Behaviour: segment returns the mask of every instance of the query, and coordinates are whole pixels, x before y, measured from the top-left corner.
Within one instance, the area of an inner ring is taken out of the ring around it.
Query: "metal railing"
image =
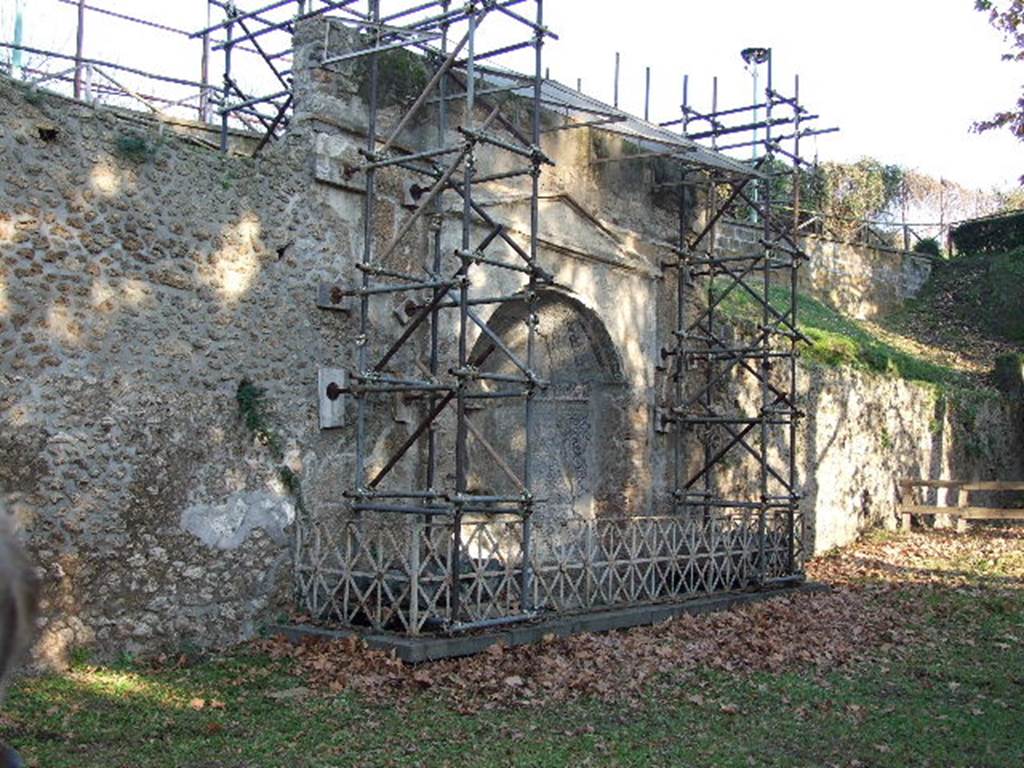
[[[154,114],[218,125],[221,133],[220,148],[227,151],[229,130],[240,129],[261,136],[256,152],[286,130],[293,105],[292,60],[292,34],[297,23],[333,12],[348,13],[355,0],[276,0],[247,11],[231,0],[204,0],[212,22],[203,29],[191,31],[79,0],[48,0],[55,5],[73,6],[78,10],[74,50],[58,50],[30,45],[20,40],[0,42],[0,47],[29,61],[10,66],[8,74],[17,76],[32,88],[46,87],[88,103],[144,109]],[[149,56],[135,63],[120,62],[121,51],[110,48],[118,37],[137,29],[171,45],[157,68]],[[97,40],[100,56],[85,55],[88,40]],[[218,82],[213,73],[218,62],[223,70]]]
[[[431,632],[451,632],[546,615],[586,612],[685,599],[709,593],[743,589],[789,576],[788,522],[785,515],[771,515],[763,531],[757,513],[749,512],[707,518],[676,515],[578,519],[554,526],[535,525],[530,553],[524,551],[522,517],[484,517],[461,521],[458,533],[452,515],[424,521],[415,517],[365,513],[321,520],[315,528],[306,531],[299,547],[298,572],[303,610],[314,620],[415,635]],[[457,539],[460,562],[455,581],[450,577]],[[531,578],[524,582],[524,562]]]

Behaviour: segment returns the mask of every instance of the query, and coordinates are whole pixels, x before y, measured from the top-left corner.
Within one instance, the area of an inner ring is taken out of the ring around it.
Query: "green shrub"
[[[994,379],[997,387],[1006,394],[1014,396],[1019,396],[1024,393],[1024,354],[1018,353],[1008,353],[997,356],[994,367]]]
[[[306,511],[300,476],[285,463],[284,440],[279,436],[270,422],[270,409],[266,399],[266,390],[256,385],[247,378],[243,378],[238,384],[235,397],[241,419],[260,444],[266,447],[277,468],[278,477],[282,485],[294,498],[297,510],[304,515]]]
[[[913,252],[923,254],[930,255],[938,257],[941,256],[941,248],[939,242],[936,238],[925,238],[916,242],[913,247]]]
[[[1024,246],[1012,251],[991,256],[987,271],[988,305],[985,309],[987,323],[993,331],[1011,340],[1024,341],[1024,261]]]
[[[377,100],[379,105],[405,107],[410,105],[423,91],[430,79],[426,65],[421,57],[403,49],[394,49],[376,54],[378,67],[377,90]],[[362,57],[358,66],[359,94],[365,100],[369,101],[371,81],[371,65],[369,57]]]
[[[44,103],[46,99],[46,95],[44,91],[34,87],[31,87],[24,91],[24,98],[26,102],[34,106],[38,106]]]
[[[992,216],[966,222],[952,229],[950,235],[959,253],[978,254],[1002,253],[1024,246],[1024,210]]]
[[[147,162],[156,155],[156,145],[150,142],[143,136],[133,133],[118,135],[115,146],[116,153],[121,157],[132,162],[140,164]]]

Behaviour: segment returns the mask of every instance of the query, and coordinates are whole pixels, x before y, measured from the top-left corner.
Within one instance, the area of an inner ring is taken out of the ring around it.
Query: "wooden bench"
[[[970,493],[979,491],[998,492],[1014,491],[1024,493],[1024,481],[965,481],[900,479],[899,484],[899,509],[903,528],[910,530],[913,515],[928,516],[947,514],[956,521],[956,531],[965,531],[969,520],[1024,520],[1024,508],[1006,508],[975,506],[970,505]],[[957,494],[957,506],[929,505],[915,502],[915,492],[918,488],[955,490]]]

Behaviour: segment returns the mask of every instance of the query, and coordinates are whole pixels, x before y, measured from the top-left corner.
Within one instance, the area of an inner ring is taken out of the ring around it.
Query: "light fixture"
[[[741,50],[741,55],[746,64],[751,65],[757,65],[765,63],[768,59],[770,54],[770,49],[763,47],[749,47]]]

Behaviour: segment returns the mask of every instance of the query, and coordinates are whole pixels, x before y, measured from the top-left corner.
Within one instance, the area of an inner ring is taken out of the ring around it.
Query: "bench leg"
[[[912,528],[912,515],[909,513],[901,513],[901,526],[902,530],[906,531],[910,531]]]
[[[956,520],[956,524],[955,529],[957,533],[967,533],[969,530],[969,523],[967,518],[959,517]]]

